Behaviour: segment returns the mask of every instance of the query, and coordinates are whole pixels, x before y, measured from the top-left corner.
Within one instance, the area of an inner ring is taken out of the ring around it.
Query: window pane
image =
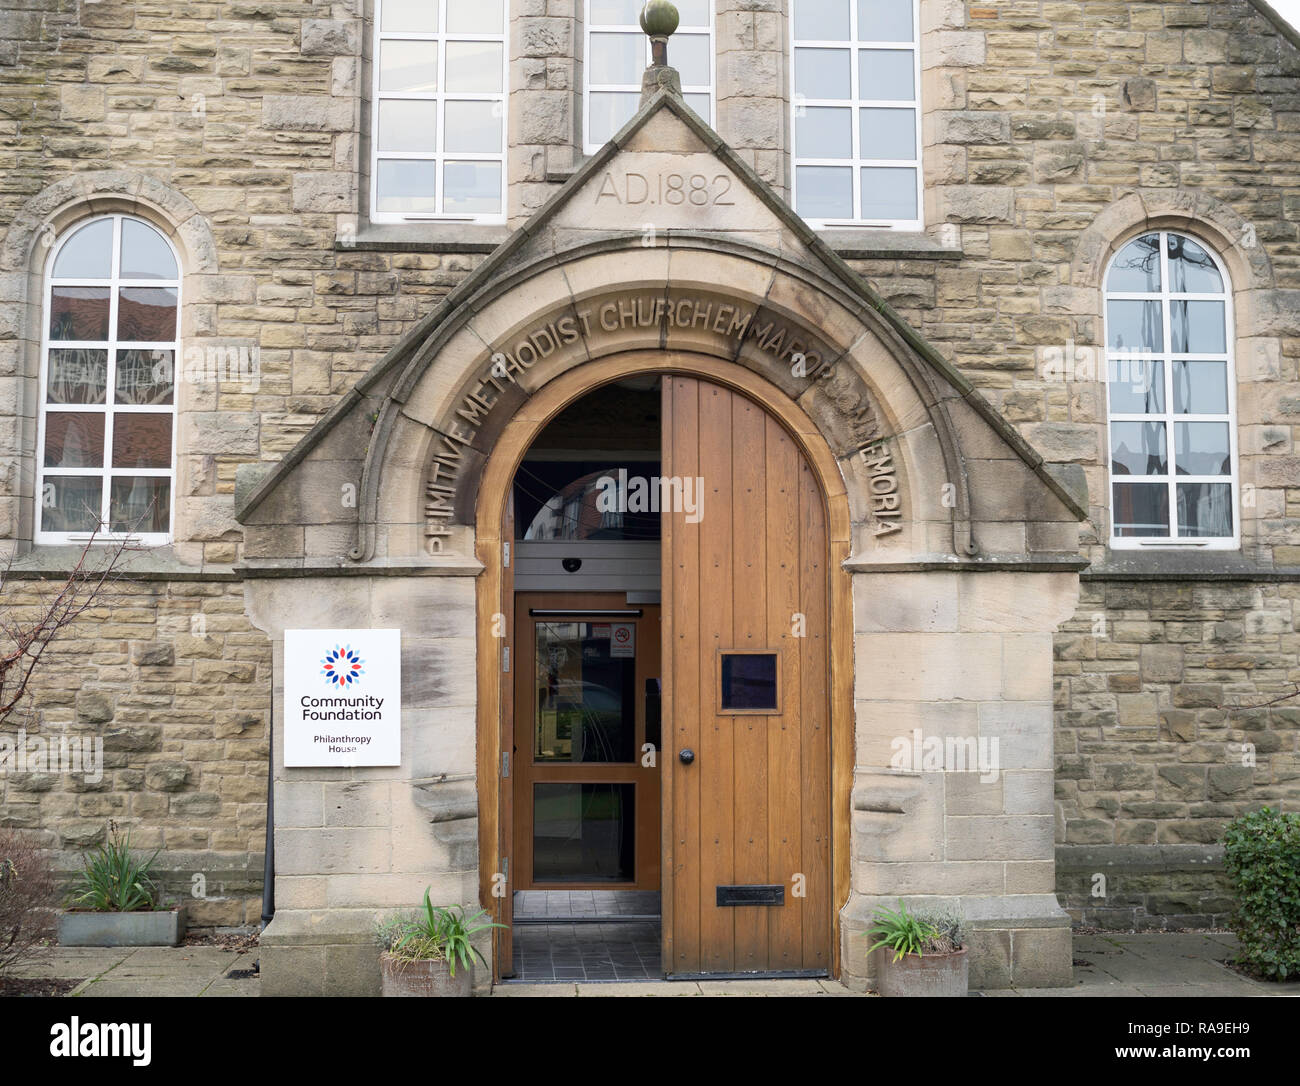
[[[105,402],[107,375],[107,351],[98,349],[50,349],[45,402],[53,404],[101,404]]]
[[[709,123],[711,114],[711,95],[706,93],[683,93],[684,103],[701,118]]]
[[[1159,361],[1124,359],[1109,359],[1109,384],[1110,410],[1112,414],[1154,414],[1164,412],[1164,384],[1163,363]]]
[[[709,15],[709,0],[681,0],[676,6],[679,12],[679,27],[708,27],[710,22]],[[636,23],[639,16],[640,7],[638,6],[631,20]]]
[[[111,275],[113,225],[111,219],[102,219],[83,227],[71,236],[61,249],[52,272],[54,278],[93,279],[108,279]]]
[[[614,655],[611,623],[536,622],[536,654],[534,662],[535,704],[533,758],[540,762],[599,763],[631,763],[636,758],[636,722],[637,704],[634,655]]]
[[[112,532],[151,533],[166,533],[169,529],[170,496],[171,480],[164,477],[116,477],[111,480],[109,525]]]
[[[112,466],[116,468],[167,468],[171,467],[172,413],[120,412],[113,416],[113,451]]]
[[[98,412],[63,412],[51,411],[46,414],[44,461],[44,467],[102,467],[104,458],[105,416]]]
[[[438,32],[438,0],[382,0],[381,32],[434,33]]]
[[[503,30],[502,21],[503,5],[502,0],[447,0],[447,32],[453,34],[501,34]]]
[[[1113,264],[1107,280],[1107,289],[1116,292],[1143,293],[1153,293],[1161,291],[1159,243],[1160,234],[1149,234],[1134,240],[1123,248]]]
[[[170,341],[176,339],[177,319],[177,288],[158,288],[137,287],[119,289],[117,339],[125,341]]]
[[[159,350],[122,350],[117,353],[115,383],[114,402],[119,404],[142,405],[163,405],[172,403],[174,382],[174,352]]]
[[[65,287],[53,286],[51,292],[49,339],[54,340],[81,340],[101,341],[108,339],[110,291],[108,287]]]
[[[1224,288],[1222,279],[1212,258],[1204,248],[1191,239],[1180,235],[1169,234],[1167,238],[1168,254],[1172,293],[1222,293]]]
[[[635,113],[640,94],[633,92],[592,92],[588,97],[589,123],[589,142],[593,144],[605,144]]]
[[[589,79],[592,84],[630,84],[639,82],[641,73],[645,66],[644,39],[641,34],[619,33],[592,33],[589,39],[589,55],[588,59]]]
[[[916,115],[913,109],[867,109],[860,110],[860,156],[865,159],[916,159]]]
[[[448,213],[498,213],[501,209],[501,165],[497,162],[459,162],[447,161],[444,170],[444,210]]]
[[[43,484],[41,519],[42,530],[50,532],[88,532],[97,529],[100,524],[102,496],[102,479],[97,477],[51,476],[45,478]]]
[[[1215,361],[1174,361],[1173,366],[1173,391],[1175,412],[1182,414],[1226,414],[1228,410],[1226,363]]]
[[[861,170],[861,218],[868,219],[910,220],[917,218],[916,170],[904,168],[866,167]]]
[[[794,38],[801,40],[848,40],[850,35],[850,15],[849,0],[794,0]]]
[[[802,116],[796,115],[796,155],[807,158],[852,158],[851,110],[847,108],[823,107],[806,107]]]
[[[1229,428],[1226,422],[1196,422],[1192,423],[1175,423],[1176,473],[1180,475],[1226,475],[1231,473],[1231,462],[1229,448]]]
[[[1114,535],[1122,537],[1167,537],[1169,533],[1168,487],[1164,484],[1113,483],[1113,507]]]
[[[777,673],[777,656],[773,653],[754,654],[724,653],[721,660],[721,692],[720,705],[723,710],[765,710],[778,708]]]
[[[797,211],[801,216],[811,219],[851,219],[853,215],[852,175],[849,167],[799,166],[796,171]]]
[[[626,783],[535,783],[533,805],[533,877],[538,882],[628,882],[635,878],[634,842],[635,834],[634,800],[635,785]]]
[[[438,48],[436,42],[389,41],[380,41],[379,80],[379,90],[385,92],[432,93],[437,90],[437,62]]]
[[[637,24],[642,6],[641,0],[590,0],[588,16],[590,25],[598,25]],[[679,6],[679,12],[682,16],[680,25],[685,23],[684,6]]]
[[[122,247],[120,277],[130,279],[157,279],[172,280],[178,278],[178,271],[173,253],[169,245],[158,231],[139,221],[124,219],[122,225]]]
[[[867,101],[911,101],[915,99],[915,83],[914,56],[912,50],[858,50],[859,79],[859,99]]]
[[[446,91],[451,92],[499,92],[502,88],[503,46],[499,43],[477,42],[446,42]]]
[[[1226,353],[1225,303],[1221,302],[1172,300],[1170,304],[1170,319],[1172,350],[1176,353],[1208,352],[1215,353]]]
[[[1111,473],[1118,475],[1159,475],[1167,473],[1167,443],[1164,422],[1113,422],[1110,427],[1111,435]]]
[[[678,34],[671,39],[671,63],[679,72],[682,84],[689,86],[707,86],[711,84],[710,69],[709,36],[702,34]]]
[[[1231,537],[1233,533],[1233,516],[1230,483],[1177,483],[1177,492],[1179,535],[1197,537]]]
[[[412,214],[428,214],[436,211],[436,163],[432,161],[412,160],[380,160],[377,164],[377,211]]]
[[[1157,300],[1112,300],[1107,303],[1107,344],[1110,349],[1137,351],[1159,351],[1163,349],[1163,332],[1161,318],[1161,303]]]
[[[816,49],[800,48],[795,50],[795,93],[811,99],[849,99],[851,95],[850,62],[850,51],[846,49]]]
[[[436,148],[436,129],[437,103],[433,100],[402,100],[391,99],[379,101],[377,145],[377,151],[404,151],[433,152]]]
[[[909,41],[913,38],[912,15],[912,0],[858,0],[858,39],[862,41]]]
[[[502,125],[500,103],[486,101],[460,101],[452,100],[445,103],[445,125],[444,138],[445,150],[453,152],[500,152],[502,148],[501,131]]]

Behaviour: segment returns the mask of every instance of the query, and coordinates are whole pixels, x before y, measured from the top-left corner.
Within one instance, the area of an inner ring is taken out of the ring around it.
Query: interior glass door
[[[625,595],[521,594],[515,623],[519,642],[513,758],[515,763],[516,888],[602,888],[657,889],[659,870],[658,693],[659,626],[657,606],[628,607]]]

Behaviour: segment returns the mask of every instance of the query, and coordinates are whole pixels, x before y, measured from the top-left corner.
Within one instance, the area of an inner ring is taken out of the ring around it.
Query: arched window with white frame
[[[1234,548],[1239,545],[1235,400],[1231,290],[1226,268],[1210,247],[1180,232],[1164,230],[1147,232],[1123,245],[1110,264],[1105,282],[1109,472],[1111,500],[1112,548],[1162,547]]]
[[[181,281],[177,253],[161,232],[141,219],[119,214],[99,217],[77,225],[55,242],[48,267],[44,295],[38,443],[36,543],[73,543],[95,532],[106,538],[130,537],[143,543],[160,544],[171,540],[174,495],[176,391]]]

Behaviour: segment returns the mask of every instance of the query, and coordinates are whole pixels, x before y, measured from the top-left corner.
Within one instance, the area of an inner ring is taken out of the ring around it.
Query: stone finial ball
[[[641,27],[646,35],[653,37],[667,37],[674,33],[679,23],[679,14],[677,8],[668,0],[647,0],[639,19]]]

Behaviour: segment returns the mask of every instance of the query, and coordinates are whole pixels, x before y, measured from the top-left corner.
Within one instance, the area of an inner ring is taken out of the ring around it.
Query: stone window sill
[[[1292,568],[1269,568],[1247,558],[1237,551],[1202,551],[1192,552],[1176,550],[1146,551],[1110,550],[1101,561],[1095,562],[1080,575],[1084,579],[1115,580],[1207,581],[1224,580],[1300,580],[1300,570]]]
[[[818,237],[839,256],[845,259],[959,260],[965,255],[961,247],[951,247],[924,233],[872,229],[836,228],[816,231]]]
[[[490,253],[514,232],[504,225],[485,225],[470,223],[425,223],[397,223],[369,224],[352,237],[336,238],[334,246],[335,251],[382,251],[460,253]]]

